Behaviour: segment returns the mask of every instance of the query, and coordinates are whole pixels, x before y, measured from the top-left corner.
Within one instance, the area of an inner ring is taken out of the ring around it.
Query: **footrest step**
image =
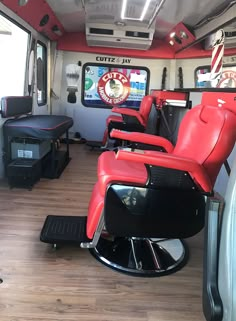
[[[87,218],[86,216],[82,217],[72,216],[63,216],[49,215],[46,219],[43,227],[41,232],[40,239],[43,242],[53,244],[68,244],[72,243],[79,244],[82,242],[86,242],[90,241],[86,235],[86,226]]]

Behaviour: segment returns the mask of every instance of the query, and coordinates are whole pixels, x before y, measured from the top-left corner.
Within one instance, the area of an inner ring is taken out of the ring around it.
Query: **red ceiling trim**
[[[147,59],[185,59],[198,58],[211,57],[211,50],[205,50],[198,44],[175,54],[176,48],[172,48],[173,46],[169,45],[168,41],[154,39],[152,45],[149,50],[140,50],[117,48],[95,47],[89,47],[86,41],[86,37],[84,33],[66,33],[62,25],[50,7],[45,0],[30,1],[24,6],[18,6],[18,0],[1,0],[1,2],[32,26],[37,31],[47,36],[52,41],[58,40],[57,48],[60,50],[100,54],[122,56]],[[49,15],[49,21],[45,26],[40,27],[40,22],[44,15]],[[175,28],[177,33],[181,30],[188,32],[188,29],[180,22]],[[53,32],[52,29],[56,24],[63,35],[60,37]],[[236,48],[234,49],[225,49],[225,56],[236,54]],[[192,40],[192,36],[190,33],[189,36]]]
[[[212,50],[204,50],[201,45],[202,44],[198,44],[180,52],[175,55],[175,59],[185,59],[202,58],[207,58],[212,56]],[[229,56],[236,55],[236,48],[228,48],[224,50],[224,56]]]
[[[154,39],[152,45],[149,50],[138,50],[117,48],[99,47],[89,47],[86,41],[86,37],[84,33],[67,33],[59,39],[58,38],[57,47],[58,50],[91,53],[120,56],[124,56],[136,58],[151,59],[185,59],[202,58],[211,57],[212,51],[210,50],[204,50],[200,44],[198,44],[183,51],[176,54],[173,50],[170,45],[163,41]],[[225,49],[225,56],[234,55],[236,54],[236,48],[234,49]]]
[[[64,29],[62,25],[46,1],[44,0],[29,1],[26,5],[22,6],[18,6],[18,0],[2,0],[1,2],[7,7],[14,12],[36,30],[41,33],[42,33],[46,36],[51,40],[56,40],[60,37],[51,30],[56,24],[63,35],[65,33]],[[49,15],[49,21],[45,26],[41,27],[39,24],[44,15]]]
[[[81,52],[102,54],[122,56],[137,58],[147,58],[151,59],[156,58],[158,53],[158,58],[168,59],[172,59],[174,57],[174,53],[172,49],[164,42],[160,40],[153,40],[152,47],[148,50],[139,50],[118,48],[98,47],[90,47],[87,45],[85,33],[80,32],[76,33],[67,33],[62,37],[58,39],[57,45],[57,49],[60,50]]]

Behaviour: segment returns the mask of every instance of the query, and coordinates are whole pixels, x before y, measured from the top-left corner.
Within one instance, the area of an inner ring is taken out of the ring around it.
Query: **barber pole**
[[[212,58],[211,63],[211,70],[210,77],[211,81],[213,81],[217,80],[217,82],[220,80],[222,72],[223,61],[224,49],[224,31],[221,29],[217,31],[213,44]]]

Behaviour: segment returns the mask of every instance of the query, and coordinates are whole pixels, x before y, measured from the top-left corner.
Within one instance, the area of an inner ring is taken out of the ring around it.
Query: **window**
[[[29,33],[24,30],[4,16],[0,12],[0,68],[1,72],[0,83],[0,98],[6,96],[24,96],[25,78],[26,62],[28,42],[29,38]]]
[[[149,85],[149,72],[148,68],[142,67],[138,67],[110,65],[104,65],[88,63],[83,66],[82,83],[82,101],[84,105],[88,107],[111,108],[115,105],[119,105],[121,107],[127,107],[137,109],[139,108],[142,98],[147,94]]]
[[[47,51],[46,46],[39,42],[37,42],[37,91],[37,102],[39,106],[44,105],[46,104],[47,100]]]
[[[205,75],[210,73],[211,66],[202,66],[198,67],[195,71],[195,87],[198,88],[236,88],[236,65],[227,65],[223,66],[222,71],[221,77],[219,79],[210,81],[211,80],[204,81],[202,77],[200,76]]]

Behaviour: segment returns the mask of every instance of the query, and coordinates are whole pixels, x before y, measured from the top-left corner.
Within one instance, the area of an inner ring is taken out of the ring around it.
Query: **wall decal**
[[[67,99],[68,102],[71,103],[76,103],[77,99],[76,98],[76,93],[78,90],[78,86],[81,70],[81,63],[80,61],[76,64],[68,64],[66,67],[66,74],[67,86],[67,90],[69,93]]]
[[[236,88],[236,72],[232,70],[227,70],[222,73],[220,81],[218,86],[216,87],[223,88]]]
[[[130,64],[131,62],[131,58],[111,57],[96,56],[96,61],[101,62],[106,62],[120,64]]]
[[[120,72],[114,71],[112,72],[108,72],[103,75],[99,80],[98,85],[98,93],[103,101],[108,104],[114,105],[117,104],[122,104],[128,97],[130,93],[130,82],[128,78],[122,73]]]

